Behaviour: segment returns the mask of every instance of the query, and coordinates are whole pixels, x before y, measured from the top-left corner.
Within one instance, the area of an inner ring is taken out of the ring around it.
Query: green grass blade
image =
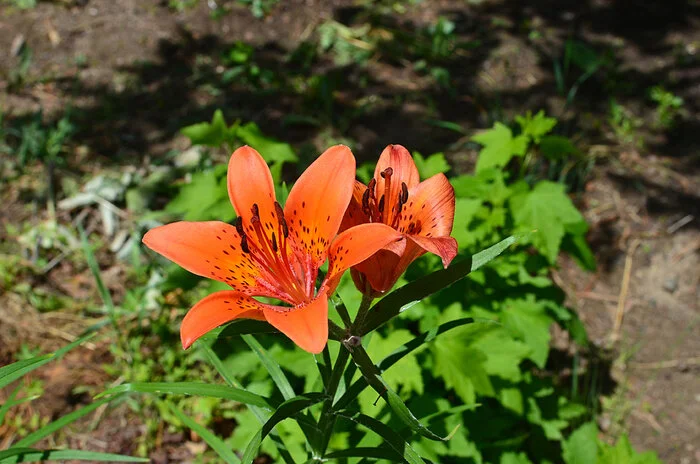
[[[111,397],[101,399],[63,416],[32,433],[15,443],[15,447],[30,447],[47,436],[87,415],[99,407],[113,400],[115,398]]]
[[[360,327],[357,335],[364,335],[374,330],[402,312],[408,309],[423,299],[461,279],[484,265],[499,255],[517,240],[516,236],[511,236],[489,248],[478,253],[469,258],[463,259],[453,264],[446,269],[439,270],[415,280],[392,292],[382,299],[371,308],[364,324]]]
[[[211,346],[205,343],[199,343],[199,345],[204,351],[208,359],[214,367],[230,387],[243,388],[239,382],[229,374],[221,360],[211,347]],[[270,434],[272,439],[276,446],[283,460],[288,464],[295,464],[295,461],[287,450],[287,446],[277,432],[274,429]],[[247,405],[262,425],[268,418],[268,414],[258,407],[251,405]]]
[[[164,394],[187,395],[202,396],[218,398],[236,401],[246,404],[252,405],[271,410],[274,409],[272,401],[268,398],[261,396],[239,388],[221,385],[214,385],[196,382],[154,382],[150,383],[132,383],[119,385],[102,392],[98,397],[114,394],[132,392],[154,394]]]
[[[175,416],[189,428],[195,432],[228,464],[239,464],[241,461],[223,441],[206,428],[185,414],[175,405],[168,403],[168,405]]]
[[[242,461],[244,464],[251,464],[256,456],[263,439],[268,435],[279,422],[293,416],[307,408],[325,399],[325,396],[319,393],[312,393],[310,394],[302,395],[290,399],[281,404],[271,417],[253,437],[246,448]]]
[[[404,461],[410,464],[425,464],[425,462],[403,437],[402,437],[391,428],[374,418],[359,413],[352,416],[348,416],[340,414],[339,415],[351,421],[362,425],[383,438],[388,445],[402,457]]]
[[[244,341],[256,354],[268,372],[282,394],[285,400],[293,399],[295,396],[294,390],[278,364],[251,334],[247,334],[241,336]]]
[[[30,359],[19,361],[9,365],[0,368],[0,388],[4,387],[15,380],[53,360],[61,358],[66,353],[93,336],[95,334],[87,334],[52,353],[36,356]]]
[[[0,451],[0,463],[5,464],[14,463],[76,460],[98,462],[149,462],[149,459],[128,456],[116,454],[79,450],[38,450],[30,448],[22,448],[14,447],[5,451]]]
[[[88,240],[87,236],[81,226],[79,228],[79,232],[82,246],[88,266],[94,278],[101,298],[110,316],[114,318],[114,311],[115,307],[110,293],[101,277],[99,266],[90,246]]]

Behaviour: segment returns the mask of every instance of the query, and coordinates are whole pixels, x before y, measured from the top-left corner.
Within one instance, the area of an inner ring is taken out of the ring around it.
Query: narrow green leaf
[[[14,401],[14,400],[20,389],[22,385],[19,385],[12,391],[6,400],[0,408],[0,425],[2,425],[5,416],[11,407],[15,406],[23,401]]]
[[[450,436],[443,438],[431,431],[422,424],[418,420],[402,401],[398,394],[391,389],[381,376],[377,368],[373,363],[361,345],[352,349],[351,354],[355,363],[370,386],[384,399],[401,421],[410,427],[415,432],[429,439],[437,441],[446,441]]]
[[[262,427],[253,437],[246,448],[242,461],[244,464],[251,464],[255,458],[262,441],[272,430],[281,421],[288,418],[321,401],[325,398],[323,394],[317,393],[304,394],[290,399],[281,404],[266,423]]]
[[[102,392],[98,397],[115,394],[128,392],[183,395],[190,395],[211,397],[232,400],[247,404],[256,406],[270,410],[274,409],[273,403],[270,399],[239,388],[221,385],[215,385],[196,382],[153,382],[151,383],[132,383],[119,385]]]
[[[115,399],[114,397],[109,397],[94,402],[65,415],[34,432],[26,436],[22,439],[15,443],[15,447],[30,447],[47,436],[87,415],[99,407]]]
[[[199,343],[199,346],[203,348],[209,360],[215,368],[224,379],[229,386],[238,388],[242,388],[241,384],[229,374],[221,360],[211,347],[205,343]],[[284,461],[288,464],[294,464],[294,460],[287,450],[287,447],[277,432],[273,430],[270,435]],[[264,412],[261,408],[251,405],[247,405],[262,425],[265,423],[268,417],[268,413]]]
[[[96,452],[80,450],[40,450],[29,448],[14,447],[5,451],[0,451],[0,463],[4,464],[28,462],[60,461],[65,460],[99,461],[120,462],[149,462],[149,459],[121,455],[117,454]]]
[[[168,405],[175,416],[189,428],[195,432],[228,464],[238,464],[241,462],[233,452],[225,443],[209,430],[182,412],[178,407],[171,403],[168,403]]]
[[[252,335],[248,334],[240,336],[244,341],[256,354],[270,375],[285,399],[288,400],[295,397],[294,390],[278,364],[257,341]]]
[[[343,417],[353,422],[360,424],[382,437],[388,445],[402,457],[404,461],[410,464],[425,464],[425,462],[403,437],[402,437],[391,428],[378,420],[360,413],[350,416],[339,414],[340,417]]]
[[[374,330],[402,312],[408,309],[423,299],[461,279],[470,273],[478,269],[499,255],[519,238],[511,236],[489,248],[478,253],[469,258],[464,259],[452,264],[449,268],[436,271],[409,283],[392,292],[382,299],[371,308],[367,317],[366,321],[360,329],[359,335],[364,335]]]
[[[12,364],[0,368],[0,388],[4,387],[15,380],[53,360],[58,359],[71,350],[93,336],[95,334],[87,334],[74,341],[53,353],[39,355],[29,359],[16,362]]]
[[[90,246],[86,233],[80,226],[79,231],[81,239],[81,242],[87,264],[90,269],[97,286],[98,291],[110,317],[114,317],[114,312],[115,308],[110,293],[101,277],[99,266]]]

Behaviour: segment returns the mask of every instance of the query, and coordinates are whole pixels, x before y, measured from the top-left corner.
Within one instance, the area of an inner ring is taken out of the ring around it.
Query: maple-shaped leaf
[[[528,136],[520,135],[514,137],[511,129],[507,126],[497,121],[491,129],[471,137],[473,140],[483,145],[478,157],[476,168],[477,173],[486,169],[494,167],[501,167],[507,165],[513,156],[523,156],[527,150],[528,140]]]
[[[574,230],[579,234],[585,232],[587,225],[582,216],[565,193],[564,185],[548,181],[541,181],[530,191],[522,191],[512,196],[509,201],[512,214],[519,232],[527,233],[537,231],[530,236],[532,243],[551,263],[555,262],[563,238],[567,231]]]
[[[525,116],[516,116],[515,118],[518,124],[520,125],[523,135],[529,138],[536,143],[539,143],[541,138],[552,130],[557,123],[556,118],[546,117],[544,111],[540,110],[534,117],[529,111]]]

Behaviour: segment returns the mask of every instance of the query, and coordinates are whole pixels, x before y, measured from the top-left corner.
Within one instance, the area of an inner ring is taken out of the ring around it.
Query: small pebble
[[[678,279],[677,277],[673,277],[665,280],[663,285],[663,289],[670,293],[674,293],[677,290],[678,286]]]

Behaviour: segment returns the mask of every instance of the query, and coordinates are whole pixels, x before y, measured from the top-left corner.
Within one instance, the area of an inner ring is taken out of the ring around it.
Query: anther
[[[373,195],[376,184],[376,179],[374,178],[372,178],[369,183],[368,185],[369,193],[370,191],[369,195],[371,196]]]
[[[384,205],[385,197],[383,194],[379,202],[378,206],[378,210],[379,212],[383,212],[384,210]]]
[[[363,193],[362,204],[362,209],[367,215],[369,211],[369,205],[370,191],[371,187],[370,187]]]
[[[275,233],[273,231],[272,236],[272,248],[273,252],[277,252],[278,251],[278,247]]]
[[[247,236],[243,235],[242,234],[241,243],[241,247],[242,251],[246,253],[250,253],[250,250],[248,246],[247,240]]]
[[[240,216],[235,219],[234,225],[238,233],[241,237],[245,236],[245,232],[243,228],[242,219]]]
[[[405,204],[407,202],[408,198],[408,190],[407,186],[405,182],[402,182],[401,187],[401,195],[400,200],[401,198],[401,203]]]
[[[251,209],[251,211],[253,215],[254,218],[257,217],[259,218],[259,208],[257,203],[254,203]]]
[[[289,234],[288,226],[285,218],[284,211],[280,204],[275,201],[275,209],[279,223],[282,229],[282,233],[285,238],[287,238]]]
[[[393,174],[393,170],[390,166],[383,171],[381,173],[381,177],[387,179],[385,178],[390,178]]]

